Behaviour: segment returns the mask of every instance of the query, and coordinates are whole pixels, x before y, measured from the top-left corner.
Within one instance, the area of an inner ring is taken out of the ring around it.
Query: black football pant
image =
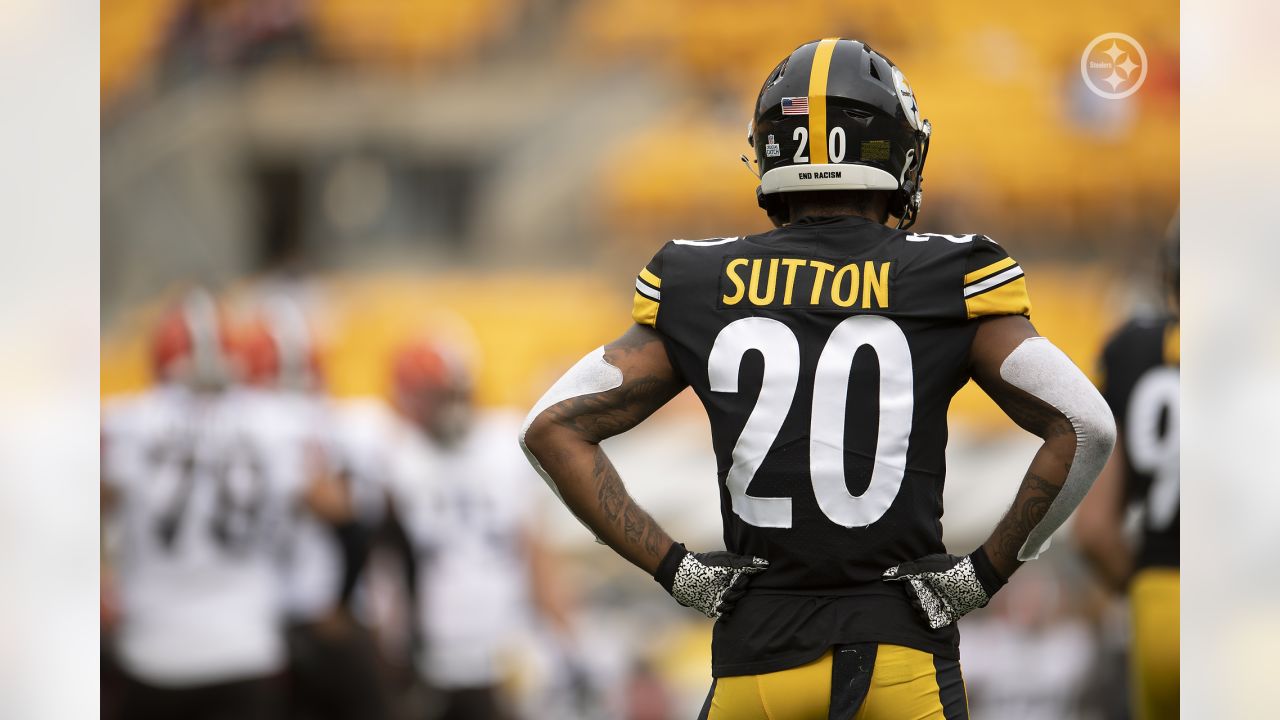
[[[283,715],[283,697],[281,684],[278,678],[268,677],[198,686],[175,688],[153,686],[134,678],[124,679],[118,717],[128,720],[276,720]]]
[[[390,716],[388,695],[384,690],[375,648],[367,631],[354,623],[347,622],[340,625],[299,624],[289,628],[287,635],[290,655],[289,680],[289,717],[294,720],[384,720]]]
[[[440,705],[439,713],[431,715],[432,720],[512,720],[512,716],[506,708],[504,699],[497,687],[476,687],[444,690],[436,690],[433,694],[433,700]]]

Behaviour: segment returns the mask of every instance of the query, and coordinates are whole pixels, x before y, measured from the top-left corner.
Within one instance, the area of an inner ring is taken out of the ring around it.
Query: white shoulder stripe
[[[730,243],[741,239],[737,236],[732,237],[700,240],[687,240],[679,239],[673,240],[674,244],[692,246],[712,246]]]
[[[655,301],[660,301],[661,294],[660,291],[653,288],[644,283],[640,279],[636,279],[636,290],[641,294]]]
[[[1023,270],[1017,264],[1003,271],[978,282],[965,286],[963,294],[966,298],[985,291],[995,286],[1016,278],[1024,274]]]
[[[968,234],[954,235],[938,233],[911,233],[906,236],[905,240],[908,242],[927,242],[932,239],[937,238],[944,239],[955,244],[964,244],[972,242],[975,238],[981,236],[974,234]]]

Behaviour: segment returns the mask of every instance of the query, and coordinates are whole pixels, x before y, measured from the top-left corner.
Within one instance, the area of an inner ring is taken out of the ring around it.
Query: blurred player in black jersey
[[[777,66],[761,90],[749,136],[761,173],[757,199],[778,228],[759,235],[667,243],[638,275],[631,328],[616,341],[587,355],[550,389],[530,413],[520,438],[530,459],[573,512],[603,541],[654,578],[681,603],[714,617],[712,684],[702,718],[967,718],[955,620],[987,602],[1024,560],[1035,558],[1086,491],[1110,453],[1115,428],[1105,403],[1079,370],[1032,327],[1024,272],[999,244],[982,235],[909,234],[920,206],[922,172],[932,132],[903,73],[878,52],[855,40],[827,39],[802,45]],[[692,387],[708,413],[718,465],[726,551],[693,554],[674,541],[633,501],[598,442],[636,425],[685,388]],[[945,553],[941,523],[949,399],[972,378],[1020,425],[1044,439],[1006,516],[983,545],[964,557]]]
[[[1103,394],[1114,413],[1119,429],[1117,450],[1082,506],[1075,532],[1077,543],[1103,582],[1112,590],[1129,592],[1132,616],[1131,687],[1135,716],[1138,720],[1176,718],[1179,713],[1179,532],[1180,528],[1179,359],[1179,235],[1176,217],[1162,250],[1168,312],[1129,320],[1106,344],[1101,360]],[[1141,509],[1141,530],[1135,545],[1124,529],[1127,508]]]

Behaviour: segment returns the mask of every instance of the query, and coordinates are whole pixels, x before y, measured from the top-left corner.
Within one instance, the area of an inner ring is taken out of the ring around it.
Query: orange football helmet
[[[233,345],[231,328],[224,312],[210,293],[201,287],[188,292],[164,312],[154,328],[151,341],[151,357],[154,376],[161,382],[178,382],[205,389],[217,389],[227,384],[232,379],[232,369],[229,362]]]
[[[428,339],[419,339],[405,344],[395,353],[392,365],[392,387],[393,403],[400,412],[437,438],[446,442],[459,438],[469,426],[471,418],[472,380],[465,361],[461,355]]]

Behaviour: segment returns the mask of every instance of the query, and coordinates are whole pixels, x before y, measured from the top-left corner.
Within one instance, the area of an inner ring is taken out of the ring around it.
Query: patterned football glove
[[[751,576],[763,572],[769,565],[764,559],[739,555],[724,551],[701,553],[689,553],[681,543],[674,543],[656,570],[654,577],[681,605],[693,608],[714,619],[729,611],[744,593]]]
[[[991,598],[1007,581],[993,567],[984,549],[980,547],[968,556],[934,554],[890,568],[883,575],[884,580],[902,582],[910,601],[931,629],[938,629],[955,622],[964,615],[987,604]]]

